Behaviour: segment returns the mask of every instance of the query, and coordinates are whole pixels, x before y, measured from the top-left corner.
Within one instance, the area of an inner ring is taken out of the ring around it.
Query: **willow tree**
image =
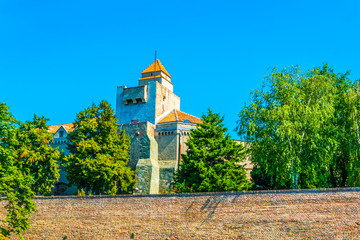
[[[331,180],[333,185],[341,187],[352,186],[360,186],[360,84],[358,80],[354,83],[343,83],[339,84],[339,89],[338,96],[335,102],[336,104],[336,109],[333,124],[336,128],[336,137],[339,144],[334,157],[333,165],[330,166],[330,170],[332,174]]]
[[[337,74],[325,64],[321,67],[302,73],[298,67],[294,67],[280,71],[274,69],[272,73],[266,77],[262,89],[251,92],[251,102],[243,106],[239,116],[237,131],[244,139],[251,142],[251,158],[256,170],[271,178],[270,185],[274,188],[306,188],[338,186],[339,177],[343,169],[348,174],[351,167],[349,156],[343,156],[347,159],[341,164],[341,156],[344,152],[346,135],[341,123],[347,122],[356,131],[358,125],[357,118],[358,105],[353,101],[357,96],[356,91],[348,78],[348,73],[342,74]],[[354,144],[351,159],[358,159]],[[347,112],[350,117],[345,117],[339,111]],[[355,132],[349,133],[352,139],[356,138]],[[352,98],[354,108],[349,107]],[[351,98],[351,93],[356,96]]]

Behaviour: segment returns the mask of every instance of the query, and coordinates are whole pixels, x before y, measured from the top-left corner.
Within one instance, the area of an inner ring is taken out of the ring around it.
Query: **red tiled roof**
[[[155,72],[157,71],[161,71],[165,73],[165,74],[171,78],[170,74],[169,74],[161,63],[157,58],[153,63],[142,72],[141,72],[142,74],[147,73]]]
[[[159,123],[174,122],[184,122],[185,119],[191,123],[200,124],[202,123],[202,120],[199,118],[186,113],[176,109],[174,109],[174,110],[164,117]]]

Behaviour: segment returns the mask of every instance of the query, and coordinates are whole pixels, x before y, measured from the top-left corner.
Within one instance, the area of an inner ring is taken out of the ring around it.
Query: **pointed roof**
[[[142,72],[141,72],[142,74],[147,73],[155,72],[157,71],[161,71],[171,78],[170,74],[167,71],[162,64],[157,58],[153,63]]]
[[[75,130],[74,127],[73,123],[69,123],[67,124],[53,125],[49,126],[49,130],[47,130],[51,133],[56,133],[62,126],[68,133],[73,131]]]
[[[199,118],[186,113],[176,109],[175,109],[172,111],[161,120],[157,123],[175,122],[184,122],[189,121],[190,123],[201,124],[202,122],[203,121]]]

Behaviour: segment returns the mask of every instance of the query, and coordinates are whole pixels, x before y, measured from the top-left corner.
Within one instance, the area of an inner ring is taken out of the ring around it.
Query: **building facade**
[[[65,124],[55,125],[49,126],[49,132],[53,133],[53,141],[50,145],[54,148],[56,148],[65,155],[69,155],[69,150],[67,150],[66,146],[67,141],[67,136],[70,132],[74,131],[74,128],[72,123],[68,123],[70,124]],[[60,165],[59,167],[60,171],[60,177],[58,181],[54,184],[54,188],[52,190],[53,194],[58,195],[72,195],[77,194],[77,188],[74,186],[69,185],[69,183],[67,179],[67,174],[64,167]]]

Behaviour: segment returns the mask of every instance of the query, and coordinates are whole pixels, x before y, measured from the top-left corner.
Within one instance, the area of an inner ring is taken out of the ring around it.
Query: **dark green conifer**
[[[224,118],[213,112],[209,109],[207,115],[203,114],[202,119],[203,123],[198,125],[195,129],[191,131],[189,138],[186,144],[188,147],[187,154],[182,156],[182,161],[175,177],[174,185],[177,191],[186,192],[192,191],[201,192],[236,191],[246,190],[250,187],[250,183],[247,178],[245,170],[242,163],[245,158],[245,147],[240,143],[231,139],[226,129],[222,123]]]

